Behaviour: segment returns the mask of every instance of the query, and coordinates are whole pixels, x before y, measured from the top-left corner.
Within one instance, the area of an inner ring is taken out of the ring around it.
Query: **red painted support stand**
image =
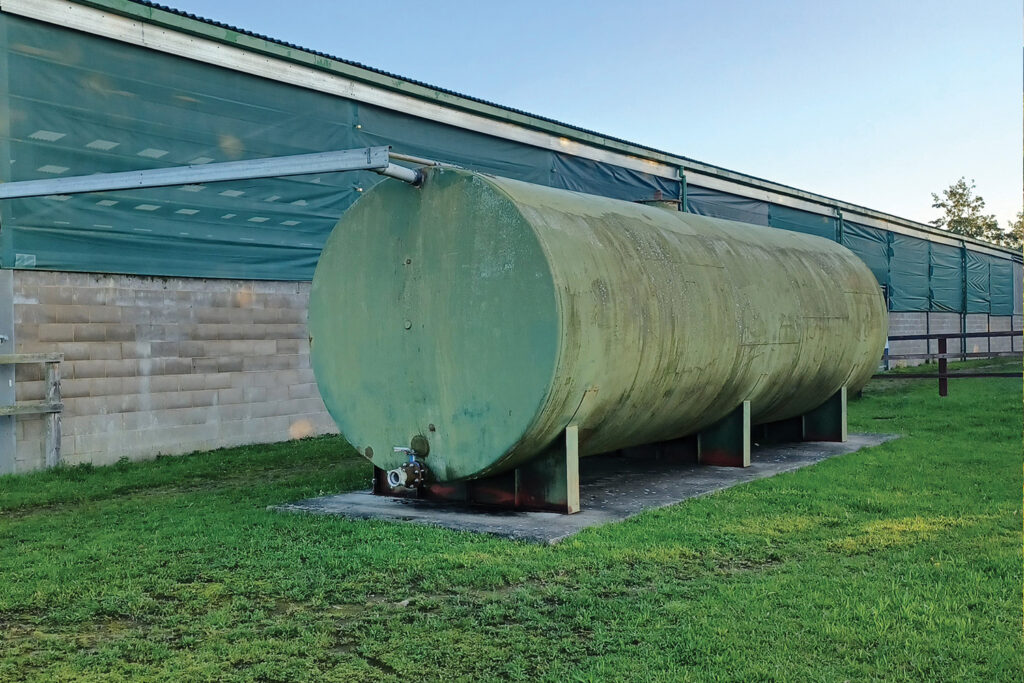
[[[721,420],[698,433],[698,460],[699,464],[739,467],[748,467],[750,463],[750,440],[751,430],[749,401],[744,401],[741,405]]]
[[[565,444],[554,444],[547,452],[512,470],[484,478],[441,483],[431,482],[420,488],[391,487],[387,480],[387,471],[374,467],[373,490],[374,495],[423,499],[441,502],[455,502],[494,508],[527,511],[547,511],[572,514],[580,511],[579,484],[579,443],[578,428],[572,424],[565,430]],[[424,461],[429,466],[429,458]]]
[[[803,441],[820,441],[843,442],[847,441],[847,388],[844,386],[824,403],[811,411],[801,416],[803,421]]]
[[[390,487],[385,470],[374,468],[373,493],[377,495],[415,498],[443,502],[454,502],[510,510],[559,512],[569,514],[580,511],[579,486],[579,436],[577,427],[573,425],[566,428],[564,444],[555,444],[544,454],[510,471],[485,478],[442,483],[429,483],[420,488]],[[762,442],[847,441],[846,388],[842,388],[823,404],[803,415],[772,423],[757,425],[757,437]],[[750,467],[752,430],[750,401],[745,402],[716,423],[696,434],[696,460],[703,465]],[[629,449],[675,459],[692,459],[692,437]]]
[[[745,402],[722,420],[698,433],[698,461],[702,464],[723,466],[746,467],[750,465],[750,453],[751,431],[759,444],[811,441],[824,441],[845,442],[847,438],[847,391],[845,385],[820,406],[802,415],[774,422],[761,424],[751,429],[749,402]]]

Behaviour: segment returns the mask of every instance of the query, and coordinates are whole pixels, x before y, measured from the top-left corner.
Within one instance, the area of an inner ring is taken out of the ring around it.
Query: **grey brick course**
[[[109,464],[123,457],[137,459],[220,447],[282,440],[337,431],[321,402],[309,366],[305,322],[309,283],[262,282],[26,271],[15,272],[16,351],[21,352],[63,352],[62,390],[65,406],[62,428],[63,461]],[[17,419],[18,449],[15,462],[19,472],[43,466],[43,421],[32,415]],[[20,365],[16,373],[16,400],[41,400],[44,389],[41,365]]]
[[[64,462],[112,463],[123,457],[139,459],[242,444],[278,441],[337,431],[320,398],[309,363],[309,345],[305,322],[310,283],[173,278],[35,271],[15,271],[16,351],[23,352],[64,352],[62,387],[65,409],[62,428]],[[960,331],[958,313],[891,313],[890,335]],[[43,421],[34,415],[17,418],[18,450],[15,463],[19,472],[43,466]],[[19,365],[16,370],[16,400],[41,400],[44,389],[41,365]],[[1009,329],[1010,317],[967,316],[968,330]],[[922,342],[892,342],[890,353],[921,353],[927,346]],[[985,340],[969,340],[967,351],[988,349]],[[992,341],[992,351],[1009,348],[1009,340]],[[1014,330],[1024,327],[1024,316],[1013,316]],[[959,352],[959,339],[949,342],[950,352]]]

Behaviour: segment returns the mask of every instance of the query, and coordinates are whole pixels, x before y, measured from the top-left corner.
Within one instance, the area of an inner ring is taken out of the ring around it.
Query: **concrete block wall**
[[[956,313],[943,313],[891,312],[889,316],[889,336],[934,333],[960,333],[960,315]],[[984,314],[967,314],[965,323],[967,332],[1006,331],[1011,330],[1011,319],[1014,330],[1021,330],[1024,316],[988,316]],[[966,340],[966,352],[971,353],[1022,350],[1022,341],[1008,338],[992,338],[990,347],[989,340],[983,338],[971,338]],[[890,355],[926,353],[926,342],[921,340],[890,341]],[[960,339],[947,339],[947,351],[952,354],[961,352]],[[892,360],[891,365],[918,365],[924,363],[923,359]],[[937,339],[930,342],[930,353],[937,353]]]
[[[965,328],[968,333],[975,333],[988,331],[990,322],[989,317],[985,314],[967,314]],[[969,353],[977,353],[987,351],[989,342],[984,338],[970,338],[966,340],[966,351]]]
[[[62,423],[63,461],[70,464],[89,462],[98,464],[228,446],[279,441],[337,431],[321,400],[309,365],[306,317],[309,283],[149,277],[17,270],[14,275],[15,348],[18,353],[62,351],[62,391],[65,407]],[[17,422],[16,472],[43,466],[43,421],[37,416],[23,416]],[[43,399],[42,366],[18,365],[16,372],[16,400]]]
[[[924,334],[926,330],[926,313],[897,313],[889,313],[889,336]],[[926,353],[926,342],[922,340],[909,340],[905,341],[891,341],[888,349],[891,355]],[[903,360],[892,361],[891,365],[915,365],[921,362],[915,359]]]
[[[931,313],[929,316],[929,326],[931,333],[960,333],[960,313]],[[961,353],[961,348],[960,339],[949,339],[947,342],[947,352],[952,353]],[[938,341],[934,340],[929,343],[931,347],[930,352],[934,353],[938,353]],[[913,364],[918,364],[923,361],[918,361]]]
[[[124,457],[135,459],[236,445],[273,442],[337,431],[320,399],[309,364],[306,319],[309,283],[151,277],[34,271],[14,271],[15,350],[20,353],[62,351],[62,387],[65,406],[62,429],[64,463],[108,464]],[[36,416],[18,417],[15,471],[26,471],[43,467],[43,420]],[[959,332],[959,314],[949,313],[891,313],[889,335],[926,333],[926,325],[933,332]],[[16,400],[43,399],[42,366],[18,365],[16,371]],[[923,353],[924,341],[892,342],[890,353]],[[985,330],[990,323],[985,315],[971,314],[967,319],[968,330]],[[992,329],[1009,329],[1010,317],[991,317]],[[968,350],[988,348],[984,340],[969,340]],[[993,352],[1009,345],[1009,340],[993,340]],[[949,341],[949,352],[959,352],[959,339]],[[1022,329],[1024,316],[1014,316],[1014,329]]]
[[[994,352],[1006,352],[1010,351],[1011,345],[1011,338],[998,337],[990,339],[990,345],[988,344],[981,350],[988,350]],[[1011,316],[993,316],[990,321],[990,331],[1010,331]],[[985,342],[988,340],[982,339],[981,342]]]

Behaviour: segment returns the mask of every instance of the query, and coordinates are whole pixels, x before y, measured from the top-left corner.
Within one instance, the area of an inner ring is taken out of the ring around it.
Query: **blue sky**
[[[1019,0],[945,1],[810,0],[686,2],[534,1],[491,2],[454,0],[342,2],[300,0],[164,0],[176,8],[437,85],[672,152],[910,218],[929,222],[937,216],[929,196],[961,177],[974,178],[989,210],[1004,223],[1022,207],[1022,10]]]

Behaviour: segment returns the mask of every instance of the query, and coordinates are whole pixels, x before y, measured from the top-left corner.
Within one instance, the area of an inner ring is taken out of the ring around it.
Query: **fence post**
[[[948,395],[947,361],[946,355],[947,351],[947,340],[945,336],[938,338],[938,350],[939,356],[938,363],[939,385],[939,396],[944,397]]]
[[[57,466],[61,460],[61,414],[58,410],[45,415],[46,424],[45,429],[45,464],[48,469]],[[61,404],[60,377],[60,362],[45,362],[45,399],[48,404]]]
[[[960,324],[960,353],[962,361],[966,360],[966,317],[968,309],[968,293],[967,250],[965,241],[961,241],[960,245],[961,267],[961,301]]]

